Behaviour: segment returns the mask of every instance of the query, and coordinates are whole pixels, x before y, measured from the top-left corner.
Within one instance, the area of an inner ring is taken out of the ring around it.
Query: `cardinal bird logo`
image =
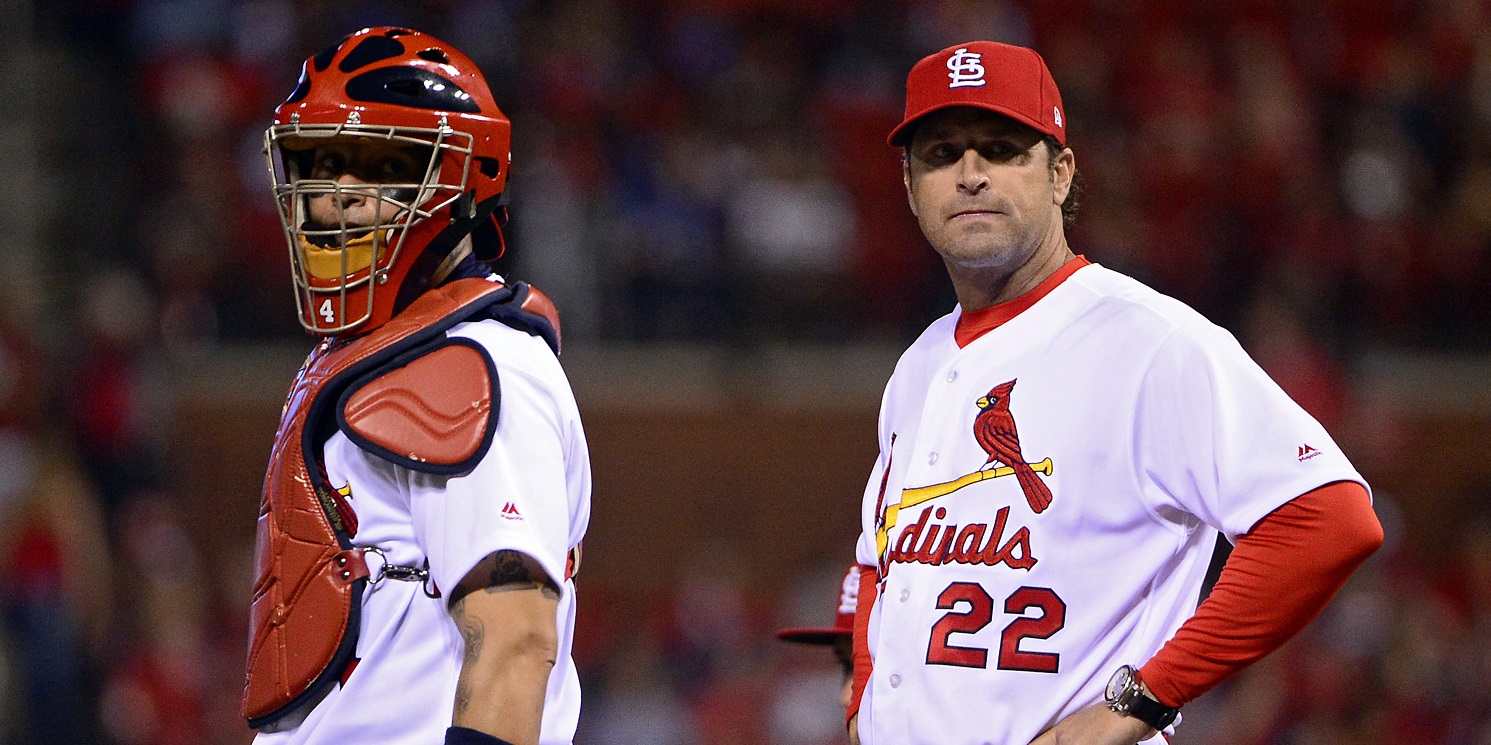
[[[1017,381],[1013,380],[995,386],[986,396],[979,398],[976,402],[980,412],[974,419],[974,438],[988,454],[988,459],[980,470],[986,470],[998,464],[1011,468],[1033,512],[1040,514],[1052,503],[1052,493],[1022,454],[1016,424],[1010,409],[1010,398]]]
[[[1033,512],[1042,513],[1052,502],[1052,493],[1039,475],[1052,475],[1054,464],[1049,456],[1036,463],[1027,462],[1022,453],[1014,420],[1010,410],[1010,395],[1016,383],[1012,380],[996,387],[976,402],[980,412],[975,418],[973,430],[976,440],[988,455],[986,462],[976,470],[949,481],[916,487],[903,488],[898,501],[881,509],[890,472],[890,457],[882,481],[881,496],[877,503],[877,549],[884,568],[886,560],[899,561],[890,552],[890,533],[897,526],[900,513],[933,500],[941,498],[983,481],[1015,476]],[[1003,529],[1009,507],[1001,507],[994,534],[998,536]],[[942,527],[948,536],[958,535],[963,540],[955,524]],[[1021,541],[1029,538],[1024,527],[1016,535]],[[944,518],[940,507],[935,514],[938,519]],[[928,513],[924,512],[918,524],[924,523]],[[979,525],[980,532],[987,526]]]

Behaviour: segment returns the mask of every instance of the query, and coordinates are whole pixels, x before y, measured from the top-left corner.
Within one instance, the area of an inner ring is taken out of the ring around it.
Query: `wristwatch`
[[[1179,709],[1166,706],[1145,693],[1142,683],[1135,668],[1125,664],[1115,672],[1108,682],[1105,694],[1105,699],[1110,709],[1117,714],[1135,717],[1156,730],[1163,730],[1175,720],[1179,713]]]

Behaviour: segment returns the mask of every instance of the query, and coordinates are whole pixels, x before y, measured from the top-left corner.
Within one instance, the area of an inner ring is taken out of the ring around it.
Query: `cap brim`
[[[961,107],[978,108],[1002,115],[1031,128],[1044,136],[1048,134],[1044,130],[1040,124],[1006,107],[981,102],[955,101],[934,105],[906,119],[891,132],[886,141],[891,147],[901,147],[907,144],[917,123],[929,115],[948,108]],[[1064,138],[1059,135],[1051,135],[1060,141]]]
[[[821,628],[798,628],[786,629],[776,632],[777,637],[785,641],[817,645],[832,645],[840,640],[852,637],[852,631],[845,629],[819,627]]]

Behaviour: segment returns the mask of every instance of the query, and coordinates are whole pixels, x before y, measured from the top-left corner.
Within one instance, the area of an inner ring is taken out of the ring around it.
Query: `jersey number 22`
[[[1055,673],[1059,667],[1059,653],[1021,651],[1020,642],[1024,639],[1048,639],[1065,626],[1066,603],[1050,588],[1024,586],[1017,589],[1004,602],[1004,613],[1018,616],[1001,633],[997,668],[1003,670]],[[948,642],[952,634],[970,634],[981,630],[992,621],[993,600],[979,583],[955,582],[946,587],[938,597],[936,608],[950,611],[933,624],[926,659],[927,664],[980,668],[987,668],[988,650],[984,648],[957,646]],[[1032,608],[1039,608],[1043,614],[1033,617],[1023,615]],[[967,611],[956,610],[960,602],[970,605]]]

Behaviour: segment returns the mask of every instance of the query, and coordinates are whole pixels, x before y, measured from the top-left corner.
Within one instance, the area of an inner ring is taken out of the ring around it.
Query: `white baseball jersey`
[[[1233,540],[1291,498],[1336,480],[1362,480],[1322,427],[1284,394],[1227,333],[1181,303],[1116,272],[1091,264],[1078,270],[1032,306],[960,349],[953,338],[959,311],[934,322],[901,358],[884,394],[879,427],[880,456],[867,485],[857,559],[883,573],[867,636],[874,664],[858,717],[865,745],[964,744],[1024,745],[1065,716],[1103,699],[1104,685],[1119,665],[1145,663],[1195,610],[1218,532]]]
[[[500,550],[516,550],[534,558],[562,589],[556,622],[560,647],[546,693],[540,739],[543,744],[572,743],[580,706],[580,686],[570,654],[575,614],[574,583],[565,579],[567,553],[582,540],[589,519],[590,477],[587,448],[572,391],[556,357],[542,339],[491,320],[458,324],[446,333],[479,342],[495,362],[500,395],[496,430],[488,453],[471,473],[455,478],[408,471],[364,451],[338,431],[324,446],[328,482],[342,490],[360,523],[353,544],[379,547],[393,565],[420,566],[428,559],[432,583],[447,594],[483,557]],[[430,598],[418,582],[384,580],[364,592],[355,669],[298,723],[278,723],[255,740],[259,745],[377,743],[384,745],[429,745],[442,742],[451,717],[464,644],[445,607],[448,597]],[[380,559],[369,554],[369,570],[378,572]]]

